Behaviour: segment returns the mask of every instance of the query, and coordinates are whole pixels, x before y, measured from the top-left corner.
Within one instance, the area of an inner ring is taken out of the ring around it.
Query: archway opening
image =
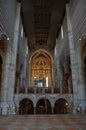
[[[36,110],[36,114],[51,114],[51,105],[48,99],[40,99],[37,103]]]
[[[68,102],[64,99],[60,98],[62,99],[60,99],[55,102],[54,110],[54,114],[67,114],[68,112]]]
[[[52,82],[52,60],[50,56],[46,51],[42,50],[37,50],[39,51],[35,52],[31,58],[30,63],[30,69],[31,67],[30,75],[31,79],[30,80],[30,86],[43,87],[47,87],[51,86]]]
[[[21,100],[19,104],[19,114],[21,115],[24,114],[22,115],[27,114],[34,114],[34,110],[32,101],[30,99],[26,98],[22,100]]]

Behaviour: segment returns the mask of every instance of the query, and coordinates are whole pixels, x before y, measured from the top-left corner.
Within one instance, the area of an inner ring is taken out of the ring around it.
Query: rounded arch
[[[55,99],[54,104],[55,107],[55,102],[60,99],[63,99],[67,101],[70,106],[71,104],[72,99],[73,100],[71,95],[67,96],[68,95],[60,95]]]
[[[40,99],[45,99],[46,97],[47,101],[48,99],[51,105],[52,103],[51,98],[48,97],[50,96],[45,95],[47,96],[43,95],[41,95],[36,98],[35,106]]]
[[[19,114],[34,114],[34,110],[33,103],[29,98],[25,98],[21,100],[19,104]]]
[[[68,108],[69,104],[68,104],[67,100],[66,100],[62,98],[61,98],[57,100],[56,101],[54,107],[54,114],[67,114],[68,112]]]
[[[19,95],[18,99],[16,96],[15,100],[16,106],[19,107],[19,103],[24,99],[30,99],[33,103],[33,108],[35,106],[34,103],[34,98],[32,94],[32,96],[30,95]]]
[[[6,41],[8,37],[7,34],[3,33],[0,33],[0,39],[6,39]]]
[[[46,98],[43,98],[39,99],[36,105],[36,114],[51,114],[52,112],[51,108],[51,104],[49,100]]]
[[[0,46],[1,44],[0,49],[3,53],[4,52],[7,50],[8,44],[10,39],[9,38],[5,33],[1,33],[0,36]]]

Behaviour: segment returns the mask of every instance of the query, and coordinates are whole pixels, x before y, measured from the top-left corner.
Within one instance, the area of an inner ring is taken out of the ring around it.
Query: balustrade
[[[24,93],[25,94],[32,94],[30,93],[35,94],[40,94],[38,93],[46,94],[44,93],[48,94],[52,94],[51,93],[55,94],[58,93],[64,94],[68,93],[66,94],[70,93],[68,89],[68,87],[64,87],[60,88],[63,90],[61,92],[59,87],[40,87],[42,88],[34,86],[32,87],[33,86],[30,87],[16,87],[15,89],[15,93],[18,94]],[[72,94],[72,91],[71,92]]]

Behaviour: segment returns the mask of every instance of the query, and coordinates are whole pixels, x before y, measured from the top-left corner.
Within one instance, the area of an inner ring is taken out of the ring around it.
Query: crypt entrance
[[[68,112],[68,102],[64,99],[61,98],[59,99],[55,102],[54,110],[54,114],[67,114]]]
[[[46,51],[42,50],[38,50],[38,51],[34,53],[31,59],[30,64],[31,71],[30,72],[30,86],[41,87],[47,87],[51,86],[52,82],[52,60],[50,56]]]
[[[22,99],[19,104],[19,113],[20,115],[24,115],[27,114],[25,115],[30,114],[34,114],[34,110],[33,103],[30,99],[26,98],[24,99]]]
[[[44,98],[45,99],[40,99],[37,103],[36,110],[36,114],[51,114],[51,105],[49,100]]]

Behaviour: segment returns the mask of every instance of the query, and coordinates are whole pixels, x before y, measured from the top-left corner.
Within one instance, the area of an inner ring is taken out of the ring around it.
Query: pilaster
[[[0,105],[1,109],[1,113],[4,115],[8,114],[8,101],[7,103],[8,97],[8,90],[9,84],[8,86],[9,82],[9,76],[10,66],[11,52],[11,47],[9,43],[6,44],[9,44],[7,46],[6,55],[5,53],[6,57],[7,58],[5,58],[2,70],[3,72],[3,77],[1,87],[1,101]]]
[[[12,53],[11,56],[11,63],[9,75],[9,80],[8,95],[8,101],[10,110],[9,113],[11,114],[15,114],[15,108],[14,97],[14,93],[15,79],[16,65],[17,52],[18,46],[19,31],[20,19],[20,10],[21,6],[20,3],[17,3],[16,19],[15,22],[14,35],[13,44],[13,48],[11,49],[13,49],[11,53]]]
[[[73,37],[72,28],[70,15],[70,11],[69,4],[66,4],[66,8],[67,22],[68,34],[69,46],[70,52],[71,66],[72,74],[73,88],[74,100],[74,104],[73,109],[74,107],[74,113],[76,113],[76,109],[77,105],[78,101],[77,103],[78,99],[77,96],[78,98],[78,94],[76,80],[77,76],[76,78],[76,73],[77,69],[75,56],[74,45]]]

